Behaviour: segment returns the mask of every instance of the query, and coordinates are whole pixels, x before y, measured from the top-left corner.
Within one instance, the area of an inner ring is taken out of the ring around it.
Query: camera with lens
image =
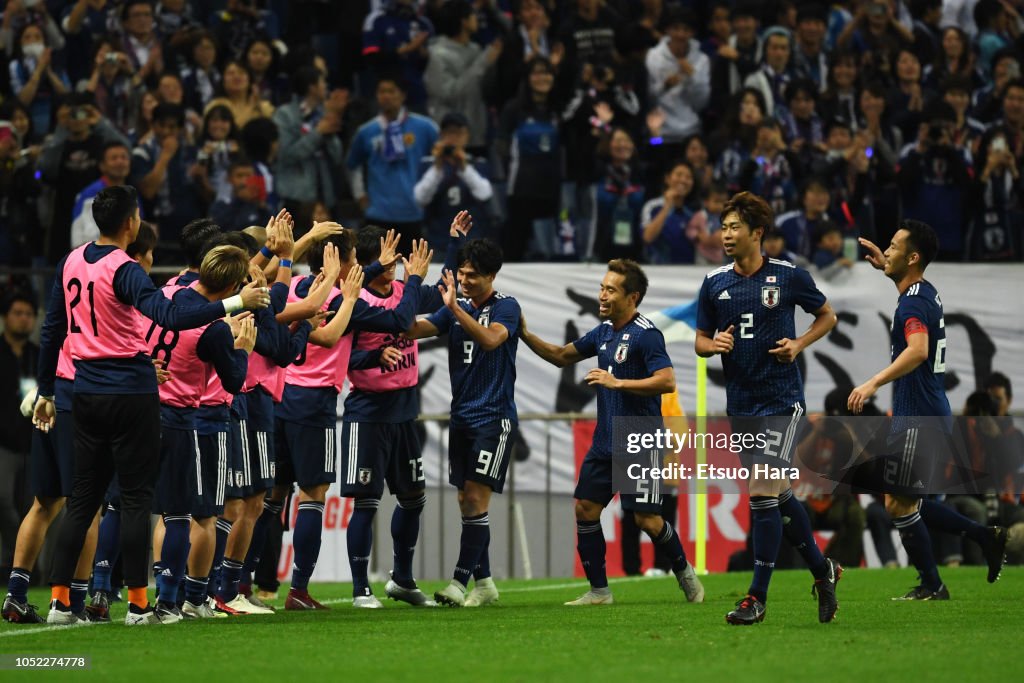
[[[446,158],[450,158],[454,156],[456,149],[454,145],[446,145],[442,148],[441,153],[442,157]]]
[[[104,62],[108,64],[117,64],[119,61],[119,57],[117,53],[113,51],[108,51],[104,58]]]

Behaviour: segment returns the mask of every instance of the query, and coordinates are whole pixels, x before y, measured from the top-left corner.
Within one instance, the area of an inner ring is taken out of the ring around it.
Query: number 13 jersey
[[[734,349],[730,353],[721,355],[726,381],[728,414],[735,416],[759,416],[791,414],[794,404],[804,400],[803,381],[797,363],[781,363],[767,352],[777,347],[778,339],[795,339],[795,306],[809,313],[819,310],[826,302],[826,298],[817,288],[810,274],[788,262],[766,257],[761,268],[749,277],[737,273],[732,263],[707,273],[698,297],[697,329],[712,336],[733,326]]]

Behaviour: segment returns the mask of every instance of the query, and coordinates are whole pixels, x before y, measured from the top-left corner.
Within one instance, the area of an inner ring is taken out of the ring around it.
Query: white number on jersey
[[[745,313],[741,315],[740,334],[740,338],[749,339],[754,337],[753,331],[752,329],[754,324],[753,319],[753,313]]]
[[[471,364],[473,355],[474,347],[474,342],[470,341],[464,341],[463,344],[464,360],[464,364]]]
[[[935,359],[933,373],[937,374],[945,372],[946,339],[941,339],[936,342]]]

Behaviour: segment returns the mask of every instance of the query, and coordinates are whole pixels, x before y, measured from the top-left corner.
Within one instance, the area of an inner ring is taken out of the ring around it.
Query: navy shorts
[[[922,428],[911,428],[889,438],[885,454],[881,459],[881,465],[875,470],[881,479],[879,489],[888,494],[912,498],[920,498],[930,494],[942,492],[943,482],[939,480],[944,476],[947,465],[953,461],[956,451],[951,435],[936,429]]]
[[[764,449],[756,447],[752,450],[745,450],[739,454],[742,466],[752,471],[755,465],[766,465],[773,468],[795,468],[794,459],[797,446],[804,437],[807,424],[804,403],[798,403],[789,411],[775,415],[765,416],[730,416],[730,422],[733,433],[740,433],[753,436],[760,443],[764,443]]]
[[[596,457],[591,450],[585,457],[580,469],[579,478],[574,493],[575,499],[592,501],[606,507],[618,491],[613,482],[613,460],[609,457]],[[659,478],[636,483],[641,490],[638,494],[620,493],[621,509],[633,512],[661,514],[662,506],[662,482]]]
[[[449,483],[462,491],[467,480],[486,485],[496,493],[502,493],[508,467],[510,443],[515,423],[507,418],[477,427],[460,427],[452,426],[449,430]]]
[[[397,496],[419,492],[425,488],[425,479],[423,471],[421,445],[415,421],[398,423],[348,422],[343,423],[341,463],[339,482],[341,496],[359,498],[367,497],[381,498],[386,480],[390,492]]]
[[[191,513],[195,494],[196,478],[195,471],[198,460],[196,431],[171,428],[164,426],[161,431],[161,444],[160,469],[155,490],[153,509],[154,514],[173,515],[187,515]]]
[[[337,474],[337,435],[335,426],[325,427],[308,426],[282,420],[277,422],[278,428],[277,453],[279,458],[288,462],[294,473],[294,481],[301,487],[311,487],[335,482]]]
[[[198,519],[208,518],[222,514],[226,495],[227,473],[229,453],[230,423],[224,423],[224,430],[197,435],[198,450],[194,466],[189,469],[190,474],[189,489],[192,495],[191,515]]]
[[[30,469],[33,495],[40,498],[55,498],[71,496],[74,468],[74,426],[71,412],[57,412],[54,430],[47,433],[34,429],[31,446]]]
[[[295,472],[284,436],[284,423],[282,420],[275,418],[275,428],[273,433],[274,451],[275,455],[274,486],[291,486],[295,481]]]

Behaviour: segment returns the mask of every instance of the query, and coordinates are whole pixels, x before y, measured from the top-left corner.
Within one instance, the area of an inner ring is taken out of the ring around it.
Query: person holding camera
[[[121,130],[128,130],[134,126],[133,118],[138,109],[143,90],[132,82],[134,68],[126,54],[117,50],[115,45],[109,40],[102,40],[98,44],[94,54],[92,73],[88,80],[84,83],[84,90],[95,95],[97,106],[101,113]],[[82,90],[83,86],[80,82],[78,89]]]
[[[486,235],[487,204],[493,195],[493,189],[489,179],[489,172],[485,160],[467,154],[466,147],[471,135],[468,120],[461,114],[453,112],[445,115],[440,124],[440,136],[430,155],[422,159],[420,178],[413,190],[416,202],[423,207],[427,241],[442,243],[453,220],[460,211],[465,210],[472,214],[476,235]]]
[[[1024,212],[1021,205],[1019,188],[1020,176],[1017,160],[1010,148],[1006,135],[999,132],[990,138],[986,148],[980,151],[978,168],[983,169],[972,186],[972,219],[967,242],[970,261],[1019,261],[1022,255],[1021,244],[1021,227],[1024,223]]]
[[[926,222],[933,227],[938,238],[938,261],[961,261],[964,257],[964,228],[970,179],[969,159],[963,150],[953,145],[952,136],[957,116],[952,107],[944,101],[934,101],[924,108],[929,118],[919,126],[917,142],[906,146],[900,158],[897,179],[902,194],[904,218]]]

